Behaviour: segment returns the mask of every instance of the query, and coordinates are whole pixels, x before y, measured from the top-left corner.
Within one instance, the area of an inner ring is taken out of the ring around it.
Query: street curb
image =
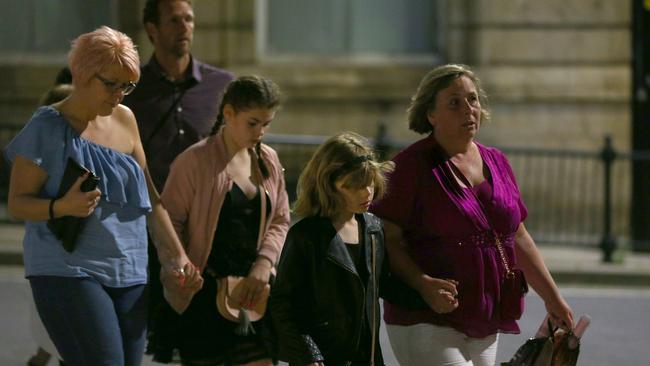
[[[585,272],[553,271],[551,270],[553,279],[559,284],[592,285],[616,286],[633,287],[650,287],[650,274],[640,273],[620,273]]]
[[[0,265],[23,265],[23,257],[22,253],[14,252],[0,252]]]

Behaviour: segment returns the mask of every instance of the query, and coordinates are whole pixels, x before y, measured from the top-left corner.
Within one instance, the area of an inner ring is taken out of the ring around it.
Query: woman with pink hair
[[[71,365],[141,365],[146,330],[147,220],[157,246],[163,269],[177,278],[168,285],[192,293],[203,284],[201,278],[187,257],[149,176],[136,122],[132,112],[119,102],[133,90],[139,77],[139,59],[131,38],[106,26],[94,31],[83,34],[73,41],[69,57],[74,89],[67,98],[49,106],[40,107],[23,129],[6,148],[5,153],[12,166],[8,202],[9,211],[14,217],[25,221],[24,258],[26,276],[30,282],[35,303],[43,323],[65,363]],[[50,223],[64,217],[81,222],[72,246],[65,246]],[[72,181],[69,189],[60,183],[68,177],[68,167],[76,163],[88,171]],[[98,178],[96,186],[86,189],[84,182],[91,176]]]

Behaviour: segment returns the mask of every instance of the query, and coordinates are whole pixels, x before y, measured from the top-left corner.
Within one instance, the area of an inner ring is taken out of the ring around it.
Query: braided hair
[[[272,80],[255,75],[242,76],[230,82],[226,88],[222,98],[217,119],[212,128],[210,135],[215,135],[222,127],[224,123],[224,118],[223,111],[225,106],[229,105],[234,109],[235,113],[257,108],[268,109],[273,109],[278,107],[281,102],[281,93],[279,87]],[[261,156],[261,143],[257,143],[255,149],[258,164],[264,178],[269,178],[269,171]]]

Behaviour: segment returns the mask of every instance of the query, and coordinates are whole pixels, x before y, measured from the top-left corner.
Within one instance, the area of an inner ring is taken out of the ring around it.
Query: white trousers
[[[410,326],[387,325],[386,328],[393,351],[400,365],[407,366],[494,366],[496,362],[498,335],[494,334],[484,338],[471,338],[452,328],[427,324],[418,324]]]

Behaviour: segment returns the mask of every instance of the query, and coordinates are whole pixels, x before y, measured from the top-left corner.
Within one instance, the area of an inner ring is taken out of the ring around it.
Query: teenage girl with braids
[[[169,306],[166,314],[155,314],[153,336],[148,340],[155,360],[170,362],[173,349],[177,348],[183,365],[271,365],[275,356],[266,317],[252,324],[254,331],[244,336],[235,331],[238,324],[227,320],[218,313],[216,305],[216,279],[230,275],[245,276],[240,303],[247,307],[254,306],[267,283],[280,254],[289,225],[289,208],[282,167],[275,151],[261,141],[280,104],[280,91],[275,83],[259,76],[245,76],[232,81],[225,90],[218,118],[210,136],[187,149],[173,163],[161,197],[177,231],[185,244],[188,257],[201,271],[204,281],[202,289],[195,293],[165,288]],[[266,216],[262,240],[258,243],[262,205],[266,207]],[[164,286],[168,279],[163,276],[161,280]]]

